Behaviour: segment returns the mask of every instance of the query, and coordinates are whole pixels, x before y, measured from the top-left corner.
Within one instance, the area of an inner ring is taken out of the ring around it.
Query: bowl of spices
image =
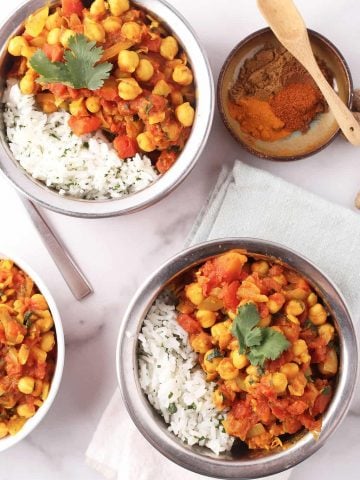
[[[253,33],[244,39],[231,51],[222,68],[218,82],[218,106],[225,125],[236,140],[256,156],[272,160],[295,160],[311,155],[325,147],[332,141],[339,131],[338,125],[319,89],[307,71],[280,43],[268,27]],[[310,41],[317,63],[328,82],[347,106],[351,107],[352,95],[352,81],[349,69],[342,55],[330,41],[315,31],[308,30]]]

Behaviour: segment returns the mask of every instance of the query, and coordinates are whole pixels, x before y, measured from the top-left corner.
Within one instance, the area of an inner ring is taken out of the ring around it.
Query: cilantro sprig
[[[40,76],[37,80],[38,83],[60,83],[71,87],[75,89],[86,88],[93,90],[100,88],[109,76],[113,66],[110,62],[98,63],[103,53],[103,48],[96,46],[96,42],[88,41],[84,35],[80,34],[76,34],[71,36],[68,42],[68,48],[64,53],[64,62],[52,62],[42,50],[37,50],[30,60],[30,65]]]
[[[252,365],[263,367],[266,360],[276,360],[290,345],[290,343],[283,334],[268,327],[257,327],[260,320],[260,316],[254,304],[248,303],[238,308],[237,314],[233,322],[232,331],[233,336],[236,337],[239,343],[239,353],[246,354]]]

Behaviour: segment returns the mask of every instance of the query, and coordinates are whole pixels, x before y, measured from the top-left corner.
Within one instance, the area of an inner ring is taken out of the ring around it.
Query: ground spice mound
[[[316,115],[327,110],[327,105],[320,91],[306,70],[286,49],[281,46],[274,47],[267,44],[263,49],[258,52],[251,58],[246,60],[240,71],[236,81],[229,91],[229,110],[232,117],[239,123],[242,130],[256,138],[268,141],[273,141],[288,136],[295,130],[306,131]],[[317,59],[320,68],[331,85],[333,81],[333,76],[323,61]],[[250,101],[250,99],[257,100],[258,102]]]

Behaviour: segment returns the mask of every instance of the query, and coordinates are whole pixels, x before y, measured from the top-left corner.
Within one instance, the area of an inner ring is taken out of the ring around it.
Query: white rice
[[[206,382],[204,373],[197,363],[197,356],[188,343],[188,336],[176,321],[177,314],[174,306],[167,303],[162,299],[158,299],[151,308],[144,322],[139,338],[139,370],[140,384],[151,404],[163,417],[165,421],[169,425],[168,429],[189,445],[198,445],[207,447],[217,454],[231,449],[234,439],[225,433],[221,422],[224,418],[224,412],[220,412],[214,407],[211,396],[216,383]]]
[[[63,195],[94,200],[101,199],[120,198],[143,189],[155,181],[158,175],[149,158],[138,154],[134,157],[126,160],[121,160],[112,146],[100,132],[79,137],[73,134],[68,124],[70,114],[64,111],[46,114],[38,110],[36,106],[34,95],[22,95],[17,80],[10,80],[2,100],[5,105],[4,112],[4,119],[7,129],[7,135],[10,148],[15,158],[26,171],[34,178],[43,182]]]

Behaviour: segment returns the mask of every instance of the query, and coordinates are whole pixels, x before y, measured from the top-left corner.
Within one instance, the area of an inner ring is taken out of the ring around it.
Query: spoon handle
[[[90,284],[67,250],[65,246],[56,235],[45,220],[40,211],[32,202],[21,196],[22,201],[34,224],[42,240],[72,293],[77,300],[80,300],[94,292]]]

